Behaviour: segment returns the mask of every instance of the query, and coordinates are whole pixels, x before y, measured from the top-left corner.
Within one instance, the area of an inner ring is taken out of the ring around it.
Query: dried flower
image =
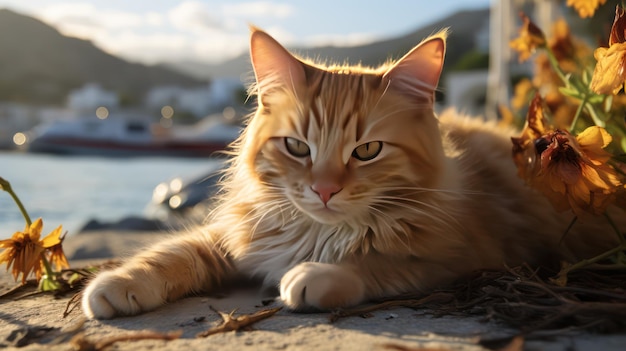
[[[592,17],[599,6],[607,2],[605,0],[567,0],[567,6],[573,7],[578,13],[581,18]]]
[[[46,251],[51,248],[55,248],[53,255],[57,267],[69,267],[67,260],[61,249],[55,247],[60,246],[62,241],[61,235],[61,225],[41,240],[40,239],[43,223],[40,217],[35,221],[22,232],[16,232],[10,239],[0,240],[0,248],[5,248],[0,254],[0,264],[7,262],[7,270],[12,267],[12,274],[15,280],[22,273],[22,283],[25,283],[27,277],[32,273],[36,274],[37,280],[41,279]]]
[[[51,233],[44,239],[44,241],[49,237],[55,238],[59,239],[58,243],[47,246],[48,244],[44,243],[44,245],[47,249],[46,253],[46,257],[51,264],[59,271],[70,267],[67,259],[63,250],[63,242],[65,238],[65,235],[61,236],[59,235],[61,232],[61,225]]]
[[[510,47],[519,53],[519,61],[521,62],[526,61],[537,48],[544,47],[546,44],[546,39],[543,33],[524,13],[520,13],[520,16],[524,22],[520,30],[518,37],[509,43]]]
[[[584,65],[589,59],[591,54],[591,50],[584,42],[577,40],[571,35],[571,31],[569,25],[563,18],[554,22],[550,31],[551,35],[548,39],[547,45],[553,54],[559,65],[562,71],[571,73],[579,71],[581,62]]]
[[[609,48],[600,47],[595,50],[594,56],[597,61],[590,86],[593,91],[600,94],[616,94],[620,91],[626,80],[626,44],[625,40],[626,20],[624,9],[617,5],[615,17],[609,40]]]
[[[624,15],[625,13],[624,9],[618,5],[616,7],[614,22],[612,26],[611,31],[609,38],[609,46],[620,43],[624,43],[626,40],[625,35],[626,37],[625,29],[626,31],[626,19]]]
[[[571,209],[579,218],[587,213],[600,214],[614,201],[614,195],[622,184],[614,168],[607,163],[611,155],[603,149],[611,142],[611,136],[603,128],[596,126],[589,127],[576,137],[566,131],[549,127],[544,116],[542,101],[538,93],[533,100],[529,109],[526,126],[519,138],[512,138],[514,159],[518,169],[518,174],[530,185],[544,194],[556,209],[560,211]]]

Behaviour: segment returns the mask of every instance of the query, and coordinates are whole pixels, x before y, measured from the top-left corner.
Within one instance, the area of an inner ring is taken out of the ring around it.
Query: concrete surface
[[[26,330],[39,331],[40,335],[29,339],[35,343],[24,346],[19,350],[75,350],[69,339],[76,333],[67,332],[73,328],[78,329],[91,342],[104,341],[108,338],[151,330],[163,333],[181,331],[181,337],[174,340],[148,340],[116,342],[106,350],[234,350],[238,351],[251,350],[438,350],[548,350],[552,351],[591,350],[597,351],[626,350],[626,334],[599,335],[562,331],[558,333],[536,334],[524,337],[524,345],[488,342],[517,335],[517,331],[495,323],[483,323],[477,317],[467,318],[452,316],[435,318],[422,311],[403,308],[376,311],[367,317],[349,317],[330,324],[328,313],[301,314],[281,310],[273,316],[254,324],[252,331],[227,332],[197,339],[197,334],[219,324],[222,318],[212,309],[224,312],[236,311],[235,316],[279,306],[277,301],[263,307],[263,298],[255,291],[238,291],[222,298],[203,296],[187,298],[142,315],[103,321],[88,320],[79,328],[84,319],[80,310],[76,310],[64,319],[62,315],[71,296],[56,298],[45,293],[16,300],[0,298],[0,348],[13,349]],[[105,256],[120,257],[128,254],[145,244],[158,238],[161,234],[109,231],[77,235],[66,239],[65,248],[68,257],[82,258],[71,262],[73,268],[79,268],[101,260]],[[0,293],[17,284],[3,268],[0,274]],[[90,253],[99,260],[85,260]],[[485,340],[485,347],[478,343]]]

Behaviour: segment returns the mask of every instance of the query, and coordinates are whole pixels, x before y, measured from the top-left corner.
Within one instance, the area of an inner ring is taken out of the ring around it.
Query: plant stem
[[[622,244],[601,254],[589,259],[582,260],[568,267],[562,271],[559,275],[568,273],[572,271],[583,267],[590,264],[595,263],[601,260],[609,257],[623,250],[626,250],[626,243],[622,243]]]
[[[55,278],[54,273],[50,264],[45,256],[45,252],[42,252],[41,255],[41,261],[43,265],[46,272],[47,277],[50,279]]]
[[[586,102],[586,107],[595,125],[599,126],[604,128],[606,125],[605,121],[599,116],[593,105],[588,102]]]
[[[42,291],[57,291],[63,287],[57,279],[58,273],[55,273],[52,269],[49,262],[45,256],[45,253],[41,253],[41,262],[45,269],[46,273],[39,282],[39,289]]]
[[[626,268],[626,265],[622,264],[622,258],[626,250],[626,239],[615,223],[607,211],[603,214],[619,238],[620,244],[613,248],[592,258],[582,260],[572,265],[562,268],[558,275],[558,277],[556,281],[563,285],[566,283],[568,274],[573,271],[597,262],[614,255],[618,255],[617,258],[618,263],[612,268],[621,267],[622,269]]]
[[[559,244],[561,244],[565,238],[565,236],[566,236],[577,221],[578,217],[576,216],[574,216],[572,220],[569,224],[568,226],[561,237]]]
[[[570,85],[569,81],[566,76],[561,69],[558,63],[558,61],[551,50],[547,47],[546,46],[545,50],[552,67],[556,73],[566,86]]]
[[[574,134],[574,130],[576,125],[579,118],[582,113],[583,108],[584,108],[588,98],[588,94],[585,94],[576,111],[569,129],[570,133]]]
[[[22,215],[26,222],[27,226],[30,226],[32,223],[31,219],[22,203],[19,198],[15,193],[12,188],[9,182],[3,178],[0,177],[0,188],[5,191],[11,196],[18,207]]]

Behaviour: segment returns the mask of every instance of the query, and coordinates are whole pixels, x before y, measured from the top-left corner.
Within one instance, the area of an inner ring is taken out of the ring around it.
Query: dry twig
[[[480,315],[486,320],[502,322],[518,328],[525,333],[542,330],[569,328],[600,332],[626,331],[626,272],[612,271],[605,273],[588,270],[570,272],[568,286],[560,286],[527,267],[518,267],[504,272],[496,271],[481,271],[471,279],[457,283],[428,295],[408,295],[388,300],[369,306],[356,308],[335,312],[331,317],[331,321],[349,316],[360,315],[377,310],[398,307],[407,307],[415,309],[424,309],[436,316],[449,315]]]
[[[235,310],[228,314],[218,311],[211,306],[210,308],[215,312],[219,314],[223,320],[221,324],[205,331],[197,334],[197,337],[206,337],[214,334],[234,331],[247,330],[255,323],[272,316],[276,313],[281,310],[281,307],[269,309],[264,309],[251,314],[234,317]]]

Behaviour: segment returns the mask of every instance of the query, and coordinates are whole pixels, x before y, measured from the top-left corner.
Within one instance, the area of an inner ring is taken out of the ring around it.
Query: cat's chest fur
[[[266,223],[261,223],[255,227],[248,243],[243,246],[236,244],[240,250],[231,250],[236,256],[237,267],[251,275],[263,277],[269,282],[277,282],[287,270],[300,262],[338,263],[349,257],[354,257],[369,251],[371,244],[368,238],[368,232],[369,228],[365,226],[353,227],[347,225],[337,226],[332,226],[301,218],[290,221],[284,221],[278,213],[274,218],[265,219]]]

